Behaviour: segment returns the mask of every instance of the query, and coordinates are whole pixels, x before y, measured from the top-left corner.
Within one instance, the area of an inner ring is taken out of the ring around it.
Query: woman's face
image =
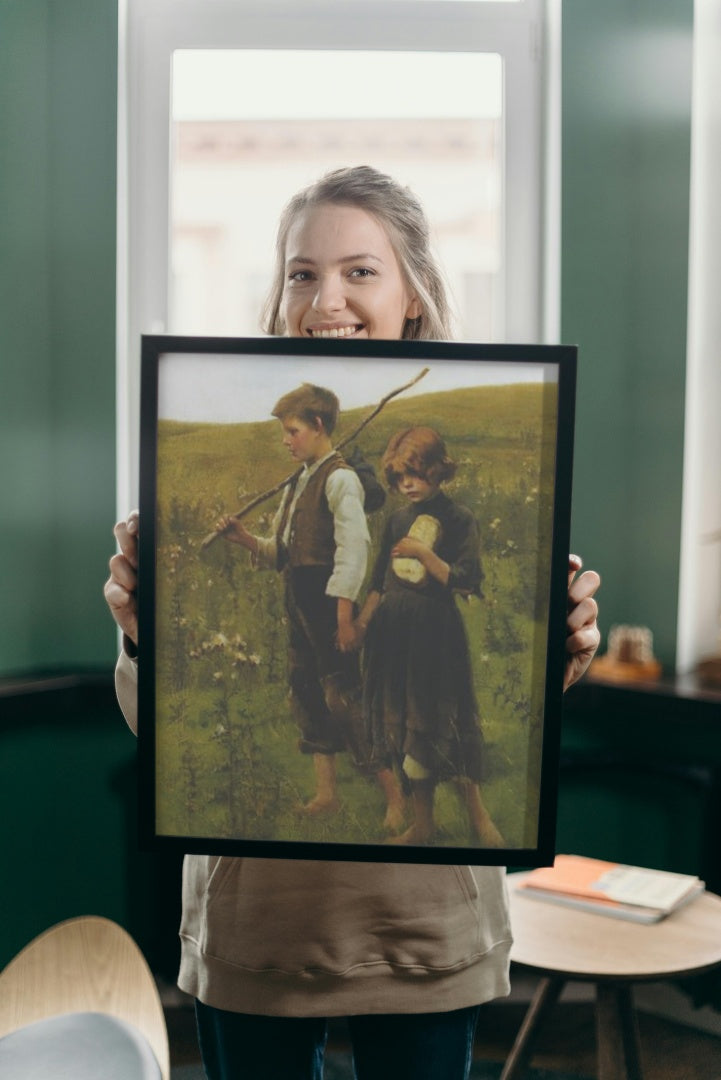
[[[357,207],[329,203],[310,208],[298,218],[289,230],[286,247],[285,282],[281,306],[288,336],[301,337],[360,338],[397,339],[401,337],[406,319],[419,316],[422,308],[404,280],[395,252],[384,228],[371,214]]]

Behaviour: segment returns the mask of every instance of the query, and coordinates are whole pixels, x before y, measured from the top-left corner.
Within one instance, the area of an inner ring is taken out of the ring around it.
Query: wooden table
[[[596,1020],[599,1080],[642,1080],[636,1019],[633,1007],[632,984],[693,975],[721,966],[721,898],[709,891],[656,924],[640,924],[526,898],[516,885],[526,874],[508,874],[514,944],[510,956],[514,962],[543,975],[501,1075],[501,1080],[520,1080],[529,1062],[538,1028],[558,998],[566,981],[594,982],[596,989]]]

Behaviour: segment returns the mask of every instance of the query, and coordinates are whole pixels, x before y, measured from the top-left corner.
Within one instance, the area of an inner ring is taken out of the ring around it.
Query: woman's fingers
[[[564,689],[566,689],[580,678],[588,668],[600,642],[600,633],[597,626],[598,606],[594,596],[601,583],[600,576],[594,571],[587,571],[575,577],[582,566],[582,561],[576,556],[569,556],[569,579],[566,647],[567,655]]]
[[[110,575],[104,586],[104,596],[114,619],[122,631],[137,645],[138,638],[137,603],[137,577],[139,516],[137,511],[133,511],[125,521],[118,522],[113,530],[121,552],[114,554],[109,561]]]
[[[133,511],[125,521],[121,521],[116,524],[113,531],[122,555],[130,562],[132,566],[137,567],[138,559],[138,542],[139,522],[138,511]]]

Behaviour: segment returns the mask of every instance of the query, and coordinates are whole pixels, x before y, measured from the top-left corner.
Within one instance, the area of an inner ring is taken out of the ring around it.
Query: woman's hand
[[[104,596],[115,621],[125,635],[137,646],[138,640],[137,587],[139,515],[137,510],[131,512],[126,520],[117,523],[114,528],[114,534],[120,548],[120,553],[113,556],[109,561],[110,575],[104,586]]]
[[[564,691],[576,682],[584,674],[591,662],[600,642],[600,633],[597,626],[598,605],[593,597],[601,583],[599,575],[594,571],[586,571],[576,579],[576,574],[582,567],[582,559],[572,554],[569,558],[568,589],[568,605],[566,651],[567,655],[563,687]]]

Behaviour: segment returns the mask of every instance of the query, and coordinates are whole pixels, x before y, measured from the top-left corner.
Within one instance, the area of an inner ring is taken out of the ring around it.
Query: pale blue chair
[[[155,981],[140,950],[126,931],[110,920],[92,915],[64,921],[44,932],[23,949],[0,974],[0,1077],[16,1080],[169,1080],[170,1073],[167,1028]]]

